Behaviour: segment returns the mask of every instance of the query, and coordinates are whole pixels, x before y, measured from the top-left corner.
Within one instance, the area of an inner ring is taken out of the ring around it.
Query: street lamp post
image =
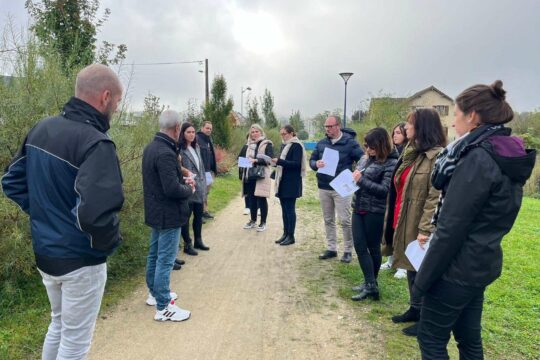
[[[347,85],[349,78],[354,74],[349,72],[344,72],[339,74],[343,79],[345,84],[345,88],[344,111],[344,116],[343,127],[346,127],[346,112],[347,94]]]
[[[243,117],[243,94],[245,91],[249,91],[253,90],[249,86],[245,88],[241,87],[241,109],[240,113]]]

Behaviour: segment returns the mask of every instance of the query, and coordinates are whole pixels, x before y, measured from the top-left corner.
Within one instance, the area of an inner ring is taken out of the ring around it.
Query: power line
[[[195,61],[185,61],[173,62],[145,63],[136,63],[130,64],[128,65],[139,66],[145,66],[164,65],[170,65],[183,64],[198,63],[202,65],[204,61],[205,60],[199,60]]]

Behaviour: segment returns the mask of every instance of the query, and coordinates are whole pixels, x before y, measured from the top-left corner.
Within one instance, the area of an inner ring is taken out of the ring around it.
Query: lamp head
[[[348,72],[343,72],[338,74],[342,77],[345,82],[346,83],[353,74],[354,73]]]

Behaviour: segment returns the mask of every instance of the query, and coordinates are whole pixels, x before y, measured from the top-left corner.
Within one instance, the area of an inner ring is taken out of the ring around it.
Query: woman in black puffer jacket
[[[365,145],[366,155],[361,158],[352,176],[359,187],[355,194],[355,199],[353,203],[352,227],[354,246],[364,277],[365,283],[352,289],[361,292],[351,298],[356,301],[371,298],[375,300],[379,300],[379,292],[377,282],[377,278],[382,259],[380,246],[383,230],[387,196],[390,188],[392,176],[398,157],[398,152],[393,148],[388,132],[383,128],[376,128],[369,131],[365,137]]]

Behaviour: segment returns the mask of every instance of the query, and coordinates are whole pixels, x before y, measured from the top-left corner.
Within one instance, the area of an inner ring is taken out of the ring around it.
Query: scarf
[[[396,183],[399,183],[401,175],[405,169],[412,165],[419,155],[419,154],[416,149],[416,148],[412,142],[410,142],[405,148],[402,153],[401,158],[401,163],[395,174],[395,179]]]
[[[302,149],[301,172],[301,178],[305,177],[307,173],[307,166],[306,162],[305,149],[303,145],[296,136],[294,137],[284,143],[284,147],[280,155],[280,159],[285,160],[288,153],[294,142],[300,145]],[[275,172],[275,189],[277,194],[279,190],[279,185],[282,177],[283,171],[283,167],[277,164]]]
[[[483,140],[491,136],[499,130],[504,128],[503,125],[499,125],[485,124],[474,129],[470,132],[455,140],[451,143],[442,151],[438,154],[431,176],[431,183],[434,188],[442,191],[434,214],[431,223],[435,225],[437,224],[438,217],[443,204],[447,186],[450,181],[452,176],[459,161],[467,152],[476,147],[480,146]]]

